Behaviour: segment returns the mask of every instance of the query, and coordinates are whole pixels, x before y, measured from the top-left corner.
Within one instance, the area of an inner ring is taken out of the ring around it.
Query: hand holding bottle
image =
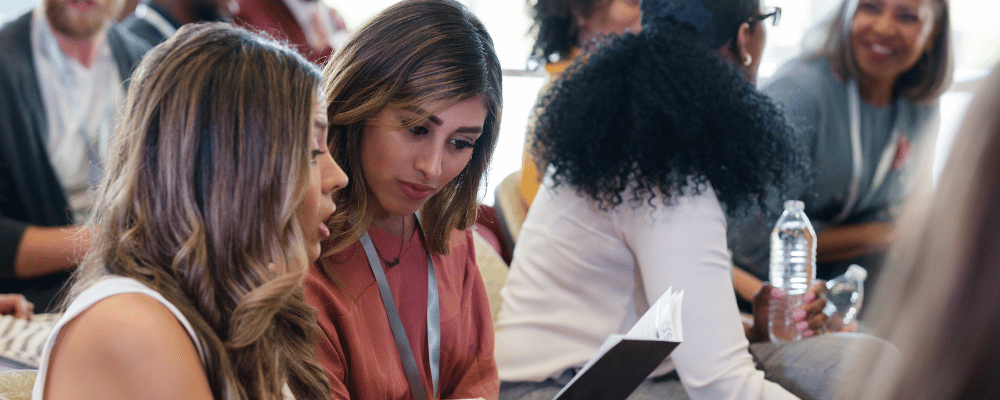
[[[816,280],[803,297],[803,306],[792,312],[795,323],[795,329],[801,333],[803,337],[810,337],[825,332],[828,316],[823,311],[827,305],[826,296],[827,289],[826,282],[822,280]],[[775,299],[780,300],[784,298],[784,293],[780,290],[771,286],[768,282],[764,282],[763,286],[753,299],[753,312],[754,324],[749,330],[747,335],[750,342],[755,342],[769,340],[768,331],[768,322],[770,306],[770,300]]]

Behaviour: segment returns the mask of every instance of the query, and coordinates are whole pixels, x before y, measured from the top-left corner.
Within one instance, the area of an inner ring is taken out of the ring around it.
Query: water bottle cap
[[[786,209],[793,208],[801,210],[804,210],[804,202],[800,200],[786,200],[784,203],[784,208]]]
[[[867,273],[866,269],[856,264],[853,264],[848,268],[847,273],[853,276],[862,281],[867,278]]]

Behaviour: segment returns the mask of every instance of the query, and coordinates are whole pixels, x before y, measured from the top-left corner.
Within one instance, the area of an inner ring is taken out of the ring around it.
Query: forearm
[[[89,248],[91,235],[89,229],[76,226],[52,227],[31,226],[25,230],[20,242],[14,264],[14,272],[17,278],[26,279],[43,276],[70,269],[77,264]]]
[[[892,224],[881,222],[872,222],[846,225],[832,226],[826,228],[817,236],[817,263],[834,262],[871,254],[886,250],[895,238],[895,230]]]
[[[734,265],[732,271],[734,287],[738,296],[745,301],[752,302],[754,297],[759,291],[763,285],[763,282],[755,276],[747,272],[741,268]]]

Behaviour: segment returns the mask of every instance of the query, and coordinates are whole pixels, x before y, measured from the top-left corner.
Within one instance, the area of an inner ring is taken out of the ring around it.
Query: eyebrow
[[[483,132],[483,128],[480,126],[472,126],[470,127],[460,127],[456,129],[455,133],[477,133],[481,134]],[[442,125],[443,121],[438,117],[434,115],[429,115],[427,119],[432,123],[436,125]],[[419,107],[415,107],[415,111],[421,114],[430,114]]]

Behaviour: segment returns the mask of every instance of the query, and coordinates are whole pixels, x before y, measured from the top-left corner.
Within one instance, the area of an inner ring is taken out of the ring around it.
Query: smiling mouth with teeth
[[[891,49],[888,47],[883,46],[875,44],[874,44],[870,46],[870,47],[873,52],[880,55],[889,55],[893,53]]]

